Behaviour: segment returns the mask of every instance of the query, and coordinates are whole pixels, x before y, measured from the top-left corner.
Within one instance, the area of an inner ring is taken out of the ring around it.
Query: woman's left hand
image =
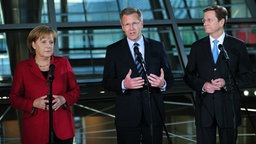
[[[66,101],[64,97],[62,96],[57,95],[53,95],[54,100],[52,102],[53,104],[52,109],[56,111],[57,110],[64,104],[66,103]]]

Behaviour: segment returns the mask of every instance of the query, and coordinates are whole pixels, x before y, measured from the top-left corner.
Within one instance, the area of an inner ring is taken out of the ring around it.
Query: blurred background
[[[187,61],[187,56],[190,52],[191,44],[202,37],[206,36],[202,22],[204,8],[213,4],[218,4],[226,7],[229,12],[229,18],[225,29],[227,33],[236,37],[244,41],[247,46],[254,73],[256,72],[256,0],[0,0],[0,80],[0,144],[20,144],[20,116],[21,112],[12,108],[9,103],[8,97],[12,81],[12,77],[17,63],[29,57],[29,52],[26,46],[26,39],[30,30],[36,26],[42,24],[50,26],[58,32],[58,39],[55,50],[55,55],[63,56],[68,58],[72,66],[81,89],[81,98],[73,107],[74,118],[76,127],[76,136],[73,143],[80,144],[116,144],[116,137],[114,123],[114,115],[115,107],[114,103],[115,97],[112,93],[104,91],[101,83],[102,79],[104,59],[105,58],[106,46],[121,39],[124,35],[121,29],[119,18],[119,14],[122,9],[126,7],[135,7],[142,10],[144,19],[144,25],[143,34],[147,37],[158,40],[163,42],[166,48],[168,54],[175,79],[173,88],[164,93],[166,112],[166,125],[170,136],[174,144],[196,144],[195,134],[193,100],[194,92],[184,83],[182,79]],[[256,132],[253,127],[256,123],[256,97],[255,86],[241,90],[242,100],[243,124],[239,127],[238,144],[252,144],[256,143]],[[164,132],[164,143],[168,143]]]

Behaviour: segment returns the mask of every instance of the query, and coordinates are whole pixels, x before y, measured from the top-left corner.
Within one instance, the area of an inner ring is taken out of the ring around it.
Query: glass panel
[[[105,55],[106,49],[105,51],[106,46],[118,40],[123,34],[121,29],[115,30],[77,30],[63,31],[59,31],[59,38],[58,42],[59,46],[59,55],[65,56],[69,58],[74,71],[78,78],[82,82],[101,81],[102,79],[103,68]]]
[[[67,0],[67,3],[62,3],[65,1],[55,0],[56,14],[57,23],[58,22],[76,22],[95,21],[104,21],[115,20],[119,20],[119,15],[117,3],[115,0],[101,0],[97,1],[89,0]],[[63,7],[67,7],[64,10]]]
[[[10,80],[11,75],[10,68],[9,57],[7,52],[7,48],[6,39],[5,33],[0,33],[0,83],[5,83],[6,80]]]
[[[166,13],[163,7],[163,3],[162,0],[160,1],[155,1],[151,4],[150,1],[146,0],[128,0],[130,1],[124,0],[119,0],[118,2],[115,0],[96,0],[98,1],[90,0],[67,0],[66,4],[64,1],[56,0],[55,0],[56,16],[57,22],[76,22],[97,21],[112,21],[114,20],[119,21],[119,14],[122,9],[126,7],[134,7],[138,8],[143,11],[144,20],[161,19],[166,19]],[[152,4],[155,6],[151,7]]]
[[[185,19],[190,18],[188,19],[195,18],[202,18],[203,16],[203,8],[207,6],[212,4],[214,0],[170,0],[173,10],[174,14],[177,19]]]
[[[250,18],[252,17],[247,5],[246,6],[246,2],[239,0],[241,1],[234,1],[234,5],[231,5],[230,7],[230,11],[229,9],[231,16],[229,17],[234,18]]]
[[[189,55],[192,43],[199,39],[200,38],[207,36],[207,35],[204,30],[204,27],[202,26],[189,26],[181,27],[181,26],[178,28],[181,36],[181,38],[183,42],[186,54]]]
[[[256,25],[250,25],[241,24],[237,25],[232,25],[232,27],[228,29],[227,29],[231,34],[237,38],[238,38],[243,41],[247,44],[247,47],[250,59],[251,59],[251,63],[253,68],[253,71],[256,72],[256,65],[254,64],[256,60]]]
[[[216,3],[216,1],[214,0],[170,0],[171,4],[173,8],[174,14],[177,19],[185,19],[198,18],[202,18],[203,16],[203,9],[206,7]],[[228,9],[231,18],[250,18],[251,16],[251,14],[246,4],[245,0],[232,0],[231,3],[231,4],[224,3],[224,0],[220,0],[220,5],[224,6]]]
[[[173,34],[171,28],[167,27],[158,27],[156,28],[144,28],[143,33],[144,36],[149,38],[163,42],[165,46],[166,50],[167,53],[170,60],[170,62],[173,74],[174,74],[174,77],[181,77],[183,76],[183,72],[182,68],[181,63],[179,60],[179,56],[177,48],[177,44],[175,42]]]
[[[256,25],[244,24],[241,24],[237,25],[232,25],[232,27],[228,29],[227,30],[231,31],[234,36],[242,40],[248,44],[251,45],[255,45],[256,43]]]
[[[10,84],[12,81],[12,74],[14,73],[16,66],[17,63],[29,57],[29,51],[26,45],[26,41],[29,30],[14,30],[16,31],[11,30],[7,30],[3,33],[0,33],[0,52],[1,50],[0,57],[0,76],[1,76],[3,80],[1,81],[0,82],[1,86],[3,84]]]
[[[1,1],[0,23],[3,24],[21,24],[26,23],[48,23],[48,17],[47,0],[39,0],[33,1],[25,0],[21,1],[9,0],[7,1]]]
[[[2,11],[1,1],[0,4],[0,24],[4,24],[3,17],[3,9]]]
[[[43,0],[43,3],[41,13],[42,13],[41,16],[41,21],[40,19],[41,23],[48,23],[49,21],[49,16],[48,15],[49,11],[48,13],[47,1],[49,0]]]
[[[106,46],[115,42],[123,38],[124,35],[121,29],[113,29],[101,30],[77,30],[63,31],[59,31],[59,37],[58,41],[59,47],[59,54],[69,58],[75,73],[78,77],[80,81],[86,82],[97,81],[101,81],[102,77],[106,47]],[[176,47],[174,43],[173,36],[171,32],[170,28],[144,28],[143,32],[144,36],[150,38],[164,42],[170,59],[174,74],[178,76],[182,76],[181,68]]]

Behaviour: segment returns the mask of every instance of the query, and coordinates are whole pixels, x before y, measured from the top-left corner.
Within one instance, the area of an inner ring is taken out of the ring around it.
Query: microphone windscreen
[[[49,71],[52,72],[54,71],[55,67],[55,65],[51,64],[49,68]]]
[[[223,45],[221,44],[218,45],[219,50],[222,50],[223,49]]]

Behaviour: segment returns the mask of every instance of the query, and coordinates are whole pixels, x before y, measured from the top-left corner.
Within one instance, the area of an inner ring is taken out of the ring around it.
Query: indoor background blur
[[[10,106],[8,99],[9,92],[15,67],[18,62],[29,57],[29,52],[26,46],[26,39],[28,34],[31,29],[38,25],[44,24],[50,26],[58,32],[58,40],[55,50],[55,55],[65,56],[69,59],[81,88],[81,97],[77,103],[73,106],[74,118],[76,126],[76,135],[74,143],[79,144],[116,144],[116,139],[114,121],[114,94],[105,91],[101,85],[106,46],[118,40],[124,36],[120,26],[119,15],[120,11],[126,7],[135,7],[141,9],[143,13],[144,23],[143,34],[147,37],[158,40],[163,42],[166,48],[168,54],[175,79],[173,88],[165,93],[166,123],[168,130],[174,144],[196,144],[193,107],[193,96],[194,92],[186,86],[182,79],[187,61],[187,56],[190,52],[191,44],[206,35],[202,24],[203,10],[207,5],[218,4],[226,7],[229,12],[229,17],[226,28],[226,33],[234,36],[246,42],[254,73],[256,72],[256,0],[1,0],[0,15],[0,125],[0,144],[20,144],[20,129],[19,122],[21,113]],[[252,128],[256,123],[256,96],[255,87],[241,90],[242,98],[243,124],[239,127],[238,140],[238,144],[256,144],[256,131]],[[167,144],[166,136],[163,141]],[[246,107],[248,113],[244,112]]]

